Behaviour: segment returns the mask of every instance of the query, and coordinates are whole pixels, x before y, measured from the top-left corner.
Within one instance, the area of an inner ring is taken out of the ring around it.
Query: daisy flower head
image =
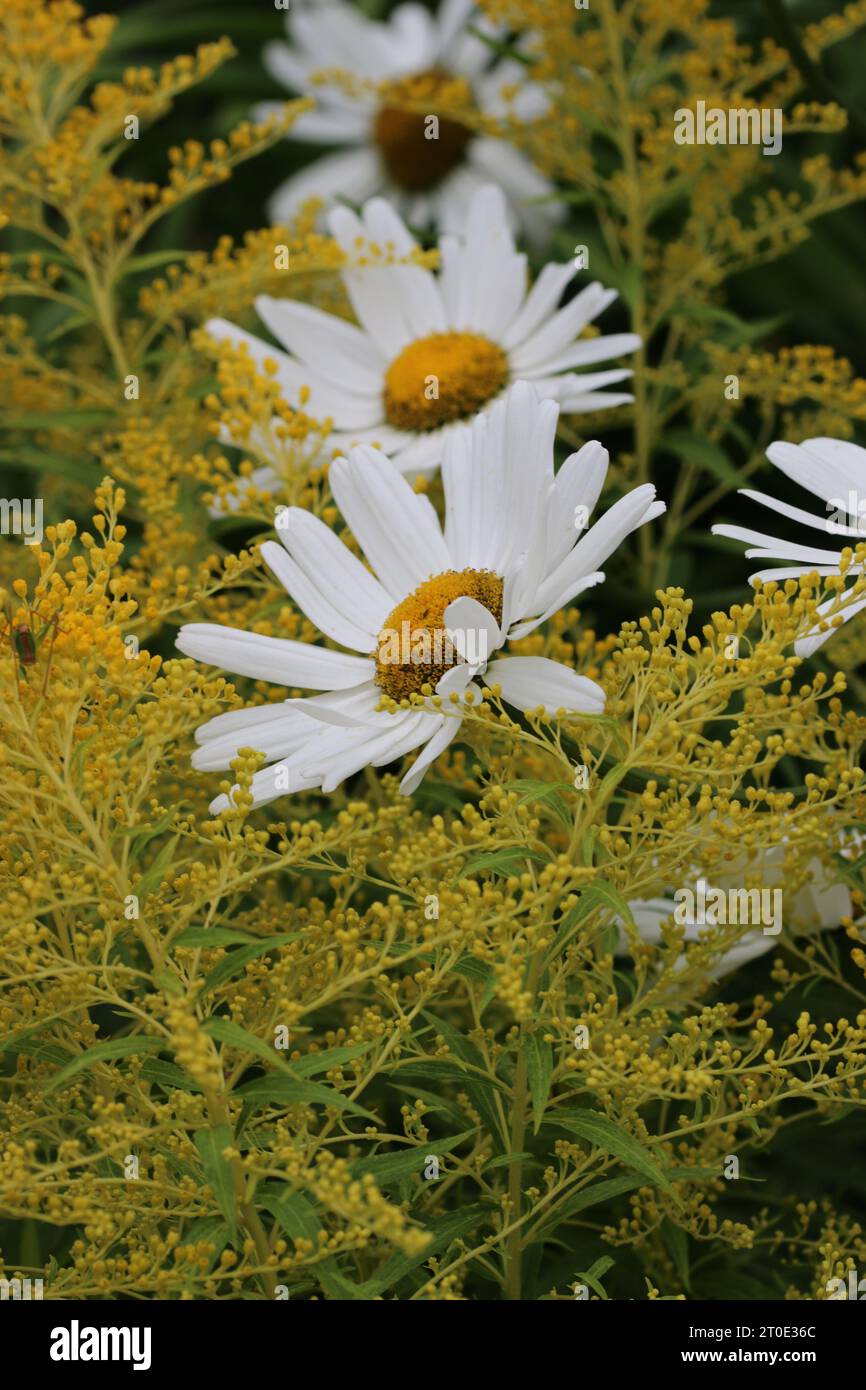
[[[617,296],[597,282],[587,285],[561,308],[559,300],[579,270],[575,263],[548,264],[529,289],[525,256],[518,252],[506,221],[502,192],[490,185],[474,195],[461,237],[447,236],[440,240],[441,267],[438,274],[410,262],[419,248],[398,214],[382,198],[367,202],[360,217],[345,208],[330,213],[330,229],[350,262],[341,273],[358,325],[298,301],[259,296],[256,311],[283,348],[282,352],[224,320],[211,320],[205,327],[212,338],[245,344],[259,366],[270,363],[284,399],[294,406],[303,393],[305,413],[333,425],[328,444],[337,453],[362,443],[380,447],[404,473],[430,472],[440,465],[448,438],[478,413],[490,408],[514,380],[532,381],[540,395],[558,402],[566,412],[581,413],[631,402],[631,394],[604,389],[632,375],[625,368],[583,371],[640,346],[640,339],[632,333],[582,335]]]
[[[778,845],[763,852],[758,861],[763,892],[778,893],[783,913],[785,930],[804,936],[837,928],[844,918],[852,916],[853,904],[849,890],[820,858],[814,857],[808,863],[806,880],[792,896],[785,891],[784,848]],[[704,941],[728,923],[717,907],[709,906],[703,913],[698,904],[696,892],[680,901],[671,895],[631,901],[629,905],[639,938],[648,945],[661,945],[665,938],[665,924],[673,920],[683,928],[683,945]],[[743,925],[743,913],[754,922],[773,900],[753,898],[756,890],[744,887],[747,868],[754,874],[755,867],[743,856],[738,869],[730,868],[709,878],[697,869],[691,881],[692,888],[703,882],[707,904],[712,903],[712,891],[722,889],[731,905],[731,923]],[[720,955],[708,976],[716,981],[743,965],[780,945],[778,931],[765,932],[760,924],[746,931]],[[617,955],[631,954],[631,946],[628,933],[620,921]],[[688,965],[685,953],[674,962],[676,971]],[[849,854],[854,845],[850,835],[841,852]]]
[[[604,692],[591,680],[550,658],[498,655],[509,639],[522,638],[582,592],[604,580],[599,568],[629,533],[665,510],[648,483],[619,499],[590,529],[584,529],[604,485],[609,457],[598,442],[588,443],[554,474],[554,440],[559,408],[526,383],[516,383],[503,401],[449,441],[443,466],[445,527],[427,498],[415,492],[382,451],[359,445],[330,468],[334,499],[369,563],[367,568],[322,521],[300,508],[287,509],[279,541],[262,545],[263,559],[297,605],[322,633],[348,652],[209,624],[182,627],[177,646],[186,655],[238,674],[323,694],[222,714],[199,729],[193,765],[204,772],[228,768],[240,748],[254,748],[270,763],[252,778],[253,805],[263,805],[285,793],[320,787],[326,793],[366,765],[381,766],[422,748],[400,787],[408,795],[461,728],[461,701],[480,699],[479,677],[498,687],[502,698],[518,710],[599,714],[604,708]],[[214,814],[229,807],[224,795],[211,804]]]
[[[848,441],[819,437],[796,444],[779,441],[770,444],[766,456],[787,477],[820,499],[825,508],[822,516],[751,489],[739,489],[742,495],[786,518],[824,534],[833,542],[833,548],[792,542],[738,525],[720,524],[712,526],[712,533],[747,543],[746,557],[784,562],[751,574],[750,582],[784,581],[815,573],[823,577],[843,575],[854,582],[817,606],[815,624],[795,644],[795,654],[804,658],[813,654],[841,625],[866,607],[866,585],[860,577],[865,567],[862,559],[851,553],[866,542],[866,449]],[[838,546],[841,538],[850,538],[844,550]]]
[[[290,45],[276,40],[265,47],[262,61],[272,77],[292,91],[317,99],[317,109],[300,118],[291,131],[292,140],[338,147],[288,179],[271,196],[267,210],[275,224],[289,221],[307,200],[341,198],[356,204],[382,192],[404,212],[411,225],[449,230],[461,226],[472,194],[481,185],[495,180],[507,194],[509,220],[534,243],[543,243],[562,212],[551,200],[552,184],[507,140],[479,134],[456,120],[390,105],[381,85],[392,84],[416,101],[427,101],[435,113],[436,99],[456,83],[481,117],[531,122],[544,114],[549,104],[542,86],[527,81],[525,65],[514,58],[496,59],[492,47],[478,35],[498,33],[471,0],[442,0],[435,13],[416,3],[399,4],[383,22],[370,19],[348,0],[294,0],[286,20]],[[261,103],[254,112],[257,120],[281,108],[279,103]],[[334,77],[335,72],[352,74],[352,87]]]

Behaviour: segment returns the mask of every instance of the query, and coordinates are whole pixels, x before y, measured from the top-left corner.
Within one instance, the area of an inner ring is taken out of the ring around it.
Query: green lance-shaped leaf
[[[668,1179],[656,1160],[635,1138],[610,1118],[597,1112],[572,1110],[559,1112],[549,1120],[555,1127],[562,1128],[584,1140],[596,1148],[611,1155],[641,1174],[651,1183],[660,1187],[670,1195],[676,1196]]]
[[[223,1151],[233,1143],[232,1131],[228,1125],[222,1124],[210,1129],[198,1131],[195,1137],[195,1145],[200,1157],[207,1182],[212,1189],[222,1214],[234,1234],[236,1227],[236,1203],[234,1179],[230,1163],[223,1156]]]

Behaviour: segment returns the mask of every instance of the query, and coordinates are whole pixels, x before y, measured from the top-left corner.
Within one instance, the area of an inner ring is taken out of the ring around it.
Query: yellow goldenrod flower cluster
[[[371,126],[386,178],[415,194],[451,173],[476,139],[519,148],[564,213],[547,251],[523,257],[504,226],[465,268],[458,236],[411,244],[382,207],[326,236],[317,199],[267,228],[173,240],[173,212],[321,113],[309,95],[215,137],[168,144],[161,182],[127,175],[123,156],[235,52],[224,38],[154,68],[106,64],[116,23],[66,0],[5,0],[0,28],[0,370],[4,482],[0,570],[0,1278],[42,1277],[45,1299],[572,1299],[575,1284],[652,1298],[719,1297],[759,1260],[771,1265],[775,1297],[822,1299],[866,1262],[863,1225],[833,1194],[798,1188],[784,1157],[827,1134],[852,1153],[866,1097],[866,678],[866,541],[847,529],[827,558],[730,586],[730,555],[704,532],[765,465],[768,444],[852,446],[866,413],[866,384],[844,352],[745,318],[724,301],[729,278],[807,244],[817,220],[866,196],[866,159],[836,156],[850,113],[813,93],[778,41],[749,46],[701,0],[481,0],[474,34],[509,70],[499,103],[441,63],[376,79],[326,66],[310,84],[376,106]],[[543,389],[603,345],[594,282],[558,307],[574,260],[620,292],[635,376],[609,410]],[[675,111],[755,104],[785,110],[798,179],[782,189],[757,144],[719,150],[674,140]],[[476,332],[472,298],[487,292],[504,323],[537,321],[532,426],[514,427],[522,337]],[[325,385],[358,413],[341,424],[297,379],[305,333],[319,346],[326,319],[336,345]],[[483,610],[498,660],[458,661],[454,604]],[[801,31],[812,61],[866,26],[863,2]],[[489,508],[534,535],[505,562],[470,504],[487,488]],[[480,457],[493,445],[549,467],[533,492]],[[376,444],[416,447],[451,429],[459,444],[388,473]],[[448,638],[415,664],[390,657],[385,636]],[[423,782],[404,782],[423,720],[437,720]],[[234,642],[235,666],[207,666],[194,641]],[[362,725],[375,733],[340,779],[333,761]],[[24,479],[40,505],[32,536],[16,520]],[[288,341],[251,340],[262,301]],[[514,672],[555,670],[545,703]],[[601,556],[600,539],[631,506],[640,515]],[[557,334],[588,293],[594,312],[560,343]],[[608,508],[589,529],[577,487]],[[514,282],[485,284],[489,261],[512,267]],[[451,318],[426,331],[441,290]],[[369,631],[355,622],[348,600],[369,604]],[[355,384],[382,380],[375,411]],[[395,284],[405,325],[382,309]],[[204,326],[237,319],[237,342]],[[525,82],[545,93],[526,115]]]

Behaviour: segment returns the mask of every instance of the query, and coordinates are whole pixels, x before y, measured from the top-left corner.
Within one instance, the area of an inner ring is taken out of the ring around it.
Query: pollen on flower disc
[[[378,636],[375,682],[384,692],[395,700],[404,699],[427,684],[434,688],[441,677],[461,659],[447,636],[444,623],[445,609],[456,599],[464,596],[476,599],[500,622],[502,615],[503,579],[492,571],[466,569],[461,571],[447,571],[423,582],[392,611]]]
[[[445,424],[472,416],[499,393],[507,383],[509,368],[506,352],[484,336],[467,332],[435,333],[409,344],[391,363],[385,375],[384,407],[388,422],[398,429],[420,431],[437,428]]]

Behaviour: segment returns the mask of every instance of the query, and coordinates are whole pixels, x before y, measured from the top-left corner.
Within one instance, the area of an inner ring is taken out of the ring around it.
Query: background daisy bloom
[[[761,928],[745,931],[739,939],[721,955],[708,977],[719,979],[751,960],[781,946],[786,932],[807,935],[838,928],[843,918],[853,915],[853,904],[847,885],[834,880],[827,865],[815,857],[808,864],[809,880],[792,896],[785,892],[784,849],[778,846],[761,854],[762,888],[783,890],[784,930],[780,935],[765,934]],[[664,941],[664,924],[673,920],[676,907],[673,897],[661,897],[630,901],[629,905],[640,939],[647,944],[658,945]],[[746,887],[746,869],[756,868],[744,857],[737,870],[728,870],[710,877],[696,870],[689,883],[681,886],[693,888],[702,877],[709,888],[737,890]],[[694,914],[689,914],[684,923],[683,944],[707,939],[723,929],[697,921]],[[628,933],[620,921],[617,955],[631,955],[631,945]],[[676,970],[686,965],[687,960],[684,953],[675,962]]]
[[[417,494],[383,453],[362,445],[331,465],[333,495],[370,564],[368,570],[324,523],[302,509],[288,509],[280,540],[262,545],[263,559],[301,610],[327,636],[356,655],[210,624],[182,627],[177,644],[182,653],[240,675],[327,694],[232,712],[207,722],[198,732],[194,766],[201,770],[226,769],[241,747],[260,750],[272,765],[256,773],[251,788],[255,806],[289,792],[318,787],[327,793],[365,765],[382,766],[424,745],[400,787],[407,795],[419,785],[425,771],[457,734],[461,721],[459,698],[440,711],[428,699],[400,706],[414,695],[481,696],[473,677],[484,674],[517,709],[601,714],[605,697],[599,685],[559,663],[540,657],[493,657],[510,638],[523,637],[581,592],[604,580],[598,568],[632,530],[664,511],[652,485],[642,485],[619,500],[582,537],[579,533],[598,500],[607,473],[608,453],[594,441],[569,457],[555,477],[552,454],[559,408],[519,382],[495,408],[449,442],[443,468],[446,508],[444,531],[428,498]],[[211,804],[215,814],[230,804],[224,795]]]
[[[818,437],[797,445],[779,441],[769,446],[766,456],[781,472],[823,501],[825,513],[819,516],[752,489],[740,489],[741,494],[784,516],[833,537],[851,537],[852,546],[866,542],[866,449],[847,441]],[[750,581],[782,581],[816,572],[821,576],[838,575],[844,559],[842,551],[795,543],[736,525],[720,524],[712,526],[713,533],[748,543],[747,558],[797,562],[786,567],[775,566],[751,574]],[[808,658],[842,624],[866,607],[866,594],[848,588],[845,595],[835,595],[818,607],[819,623],[795,643],[796,655]],[[846,574],[856,582],[864,567],[858,562],[847,566]]]
[[[444,0],[435,15],[418,4],[400,4],[385,22],[374,21],[343,0],[322,0],[314,6],[293,4],[286,20],[291,47],[279,41],[266,45],[262,59],[270,75],[293,91],[316,98],[319,108],[300,118],[291,130],[291,139],[346,148],[324,156],[280,186],[269,200],[268,213],[277,224],[291,219],[307,199],[339,197],[358,204],[377,192],[387,193],[414,225],[450,229],[461,225],[471,196],[478,186],[494,180],[508,195],[510,219],[534,242],[543,242],[562,212],[555,202],[540,206],[535,200],[550,198],[554,188],[526,157],[504,140],[479,135],[457,121],[439,117],[437,138],[429,138],[425,115],[383,104],[371,84],[394,82],[435,110],[436,96],[457,79],[463,79],[469,99],[481,115],[499,119],[509,115],[527,123],[543,115],[550,105],[541,85],[527,82],[525,65],[512,59],[495,62],[492,48],[469,32],[469,26],[492,35],[496,31],[469,0]],[[313,81],[315,73],[350,72],[360,89],[353,93],[337,81]],[[262,103],[253,111],[258,120],[283,107],[278,103]],[[502,95],[504,88],[518,89],[508,104]]]
[[[353,265],[341,272],[359,326],[295,300],[259,296],[255,306],[264,324],[287,351],[281,352],[223,319],[205,325],[211,337],[245,343],[258,364],[275,363],[282,396],[293,405],[304,388],[304,413],[333,423],[329,444],[339,452],[365,442],[383,449],[403,472],[425,472],[440,465],[448,437],[498,398],[513,379],[533,381],[540,395],[558,401],[567,412],[584,412],[632,401],[632,395],[602,390],[632,375],[628,368],[578,374],[577,370],[639,348],[641,339],[630,333],[580,338],[582,331],[618,296],[593,282],[562,308],[557,307],[564,291],[578,271],[574,264],[548,264],[528,291],[526,257],[518,252],[505,220],[503,194],[491,185],[475,194],[461,239],[446,237],[440,241],[441,269],[438,275],[412,264],[371,264],[370,244],[401,260],[412,257],[418,246],[400,218],[382,198],[369,201],[361,218],[344,208],[330,214],[330,228]]]

